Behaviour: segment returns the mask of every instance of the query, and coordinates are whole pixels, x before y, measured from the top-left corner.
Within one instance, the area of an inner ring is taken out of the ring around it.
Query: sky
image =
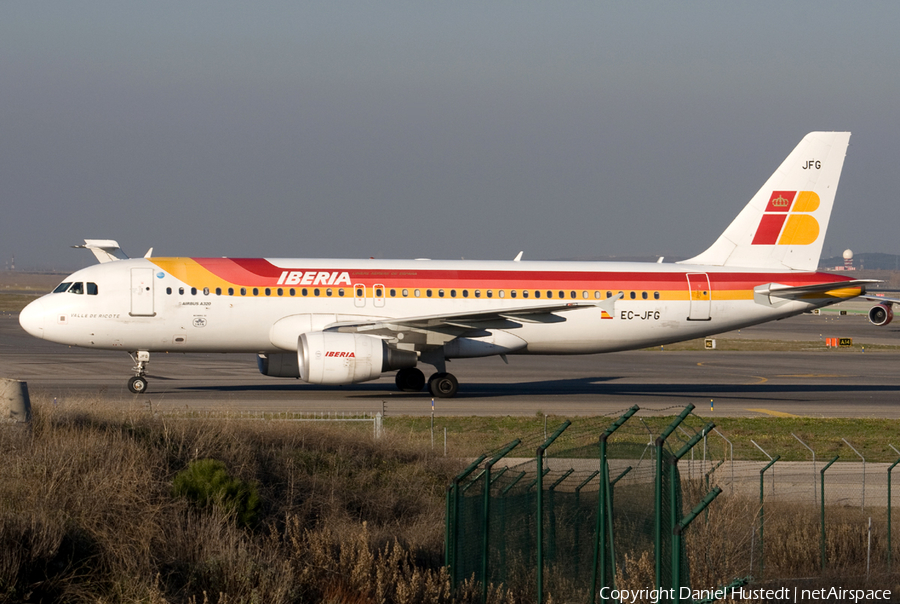
[[[510,259],[523,249],[528,260],[643,256],[690,257],[709,246],[805,134],[814,130],[848,130],[853,133],[823,253],[899,252],[898,139],[900,100],[900,2],[789,2],[263,2],[107,1],[39,2],[10,0],[0,5],[0,270],[14,257],[17,270],[70,270],[94,263],[91,253],[69,248],[87,238],[116,239],[129,255],[177,256]]]

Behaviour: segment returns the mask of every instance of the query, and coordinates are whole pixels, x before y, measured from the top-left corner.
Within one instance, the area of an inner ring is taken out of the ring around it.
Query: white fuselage
[[[754,294],[754,289],[773,283],[792,286],[839,281],[843,278],[821,273],[639,263],[444,261],[367,261],[288,259],[248,260],[164,258],[123,260],[87,267],[66,278],[65,282],[87,284],[76,291],[51,293],[30,304],[21,314],[20,323],[32,335],[63,344],[105,349],[181,352],[279,352],[296,350],[298,335],[340,323],[449,315],[573,303],[593,306],[544,315],[532,320],[502,320],[475,325],[472,332],[504,333],[524,341],[525,346],[508,348],[511,354],[583,354],[635,349],[713,334],[801,313],[859,295],[860,288],[837,289],[788,301]],[[408,342],[420,342],[419,350],[427,345],[428,337],[411,333]],[[621,291],[623,296],[606,310],[598,306]],[[446,358],[456,356],[448,346]]]

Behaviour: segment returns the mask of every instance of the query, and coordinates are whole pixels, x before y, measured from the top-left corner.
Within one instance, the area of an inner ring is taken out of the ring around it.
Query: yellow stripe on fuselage
[[[191,286],[200,289],[207,287],[211,289],[234,287],[235,285],[217,276],[190,258],[156,259],[149,260],[170,275]]]

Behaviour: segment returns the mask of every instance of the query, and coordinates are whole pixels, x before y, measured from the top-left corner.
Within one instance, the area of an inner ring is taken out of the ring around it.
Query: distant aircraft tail
[[[807,134],[714,244],[701,254],[679,263],[686,264],[773,269],[815,270],[818,264],[850,136],[850,132],[814,132]]]

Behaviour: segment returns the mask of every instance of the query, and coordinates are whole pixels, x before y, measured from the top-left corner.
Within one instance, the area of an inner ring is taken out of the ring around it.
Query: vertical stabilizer
[[[815,270],[818,264],[850,136],[850,132],[811,132],[803,139],[712,246],[697,256],[680,263],[687,264],[774,269]]]

